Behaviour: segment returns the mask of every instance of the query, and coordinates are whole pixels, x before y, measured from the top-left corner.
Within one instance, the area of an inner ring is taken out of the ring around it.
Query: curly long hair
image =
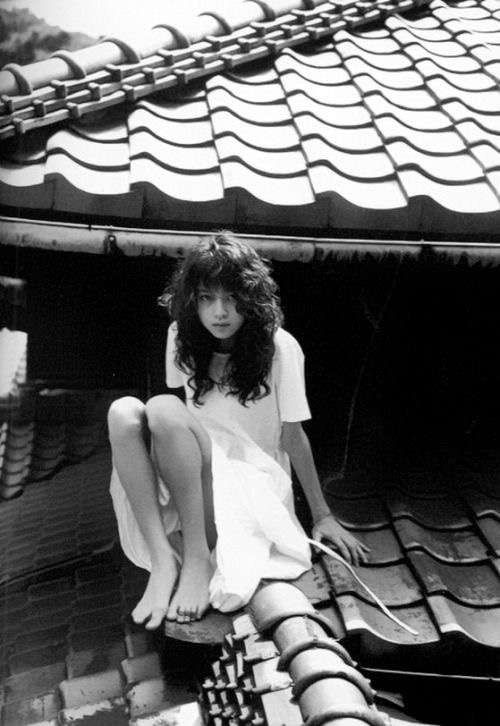
[[[221,288],[235,297],[237,311],[245,320],[236,334],[235,343],[231,351],[224,383],[228,388],[228,394],[235,395],[243,406],[264,397],[271,392],[267,381],[274,353],[274,333],[283,321],[277,285],[270,275],[270,266],[252,247],[239,241],[228,232],[222,231],[215,234],[192,249],[174,273],[172,280],[159,300],[160,304],[168,307],[172,319],[177,322],[176,365],[189,375],[188,383],[193,391],[193,403],[198,406],[202,405],[202,397],[214,387],[215,383],[209,376],[209,366],[217,341],[201,324],[198,313],[198,294],[200,287],[211,289]]]

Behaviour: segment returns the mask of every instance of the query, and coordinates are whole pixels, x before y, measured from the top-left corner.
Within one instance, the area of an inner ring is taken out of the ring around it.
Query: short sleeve
[[[279,329],[275,335],[276,357],[276,388],[280,419],[283,422],[300,422],[311,418],[305,387],[304,364],[304,355],[299,344],[293,336],[283,329]]]
[[[175,322],[169,326],[167,335],[166,354],[166,383],[168,388],[177,388],[183,386],[183,382],[182,373],[175,363],[177,327]]]

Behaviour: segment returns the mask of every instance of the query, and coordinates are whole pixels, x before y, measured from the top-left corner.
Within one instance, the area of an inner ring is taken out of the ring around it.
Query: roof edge
[[[164,256],[181,259],[194,246],[211,235],[211,232],[133,228],[30,220],[19,218],[0,217],[0,245],[41,249],[50,251],[108,255],[117,254],[134,257]],[[260,253],[273,260],[287,262],[312,262],[345,257],[382,256],[389,253],[414,258],[430,254],[445,255],[457,260],[465,254],[471,260],[500,264],[500,244],[475,242],[379,239],[323,238],[234,233],[236,237],[243,239],[254,247]]]

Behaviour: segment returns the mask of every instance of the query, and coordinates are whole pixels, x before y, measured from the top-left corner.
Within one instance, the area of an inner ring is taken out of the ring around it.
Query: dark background
[[[285,327],[298,338],[306,355],[307,388],[314,419],[307,427],[319,454],[337,471],[345,462],[348,469],[379,469],[388,466],[428,466],[468,449],[472,450],[497,444],[500,371],[500,269],[492,266],[468,265],[465,259],[451,261],[427,255],[419,260],[393,257],[314,263],[274,263],[274,275],[279,283],[286,320]],[[46,381],[49,387],[116,389],[139,388],[145,396],[164,391],[163,355],[168,318],[155,302],[176,262],[168,258],[128,258],[121,255],[102,256],[6,248],[7,274],[27,280],[27,307],[17,324],[29,332],[28,377]],[[352,418],[346,463],[345,458],[349,414]]]

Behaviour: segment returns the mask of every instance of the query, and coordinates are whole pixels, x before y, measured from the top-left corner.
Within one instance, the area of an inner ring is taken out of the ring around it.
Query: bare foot
[[[192,556],[186,558],[183,562],[177,589],[172,599],[166,616],[168,620],[176,620],[182,624],[202,617],[209,604],[209,583],[212,577],[214,569],[209,556]]]
[[[148,620],[145,624],[145,629],[152,630],[158,628],[166,614],[174,586],[177,579],[178,570],[176,560],[173,554],[169,553],[158,567],[153,566],[144,594],[132,613],[132,617],[135,623],[143,623]]]

